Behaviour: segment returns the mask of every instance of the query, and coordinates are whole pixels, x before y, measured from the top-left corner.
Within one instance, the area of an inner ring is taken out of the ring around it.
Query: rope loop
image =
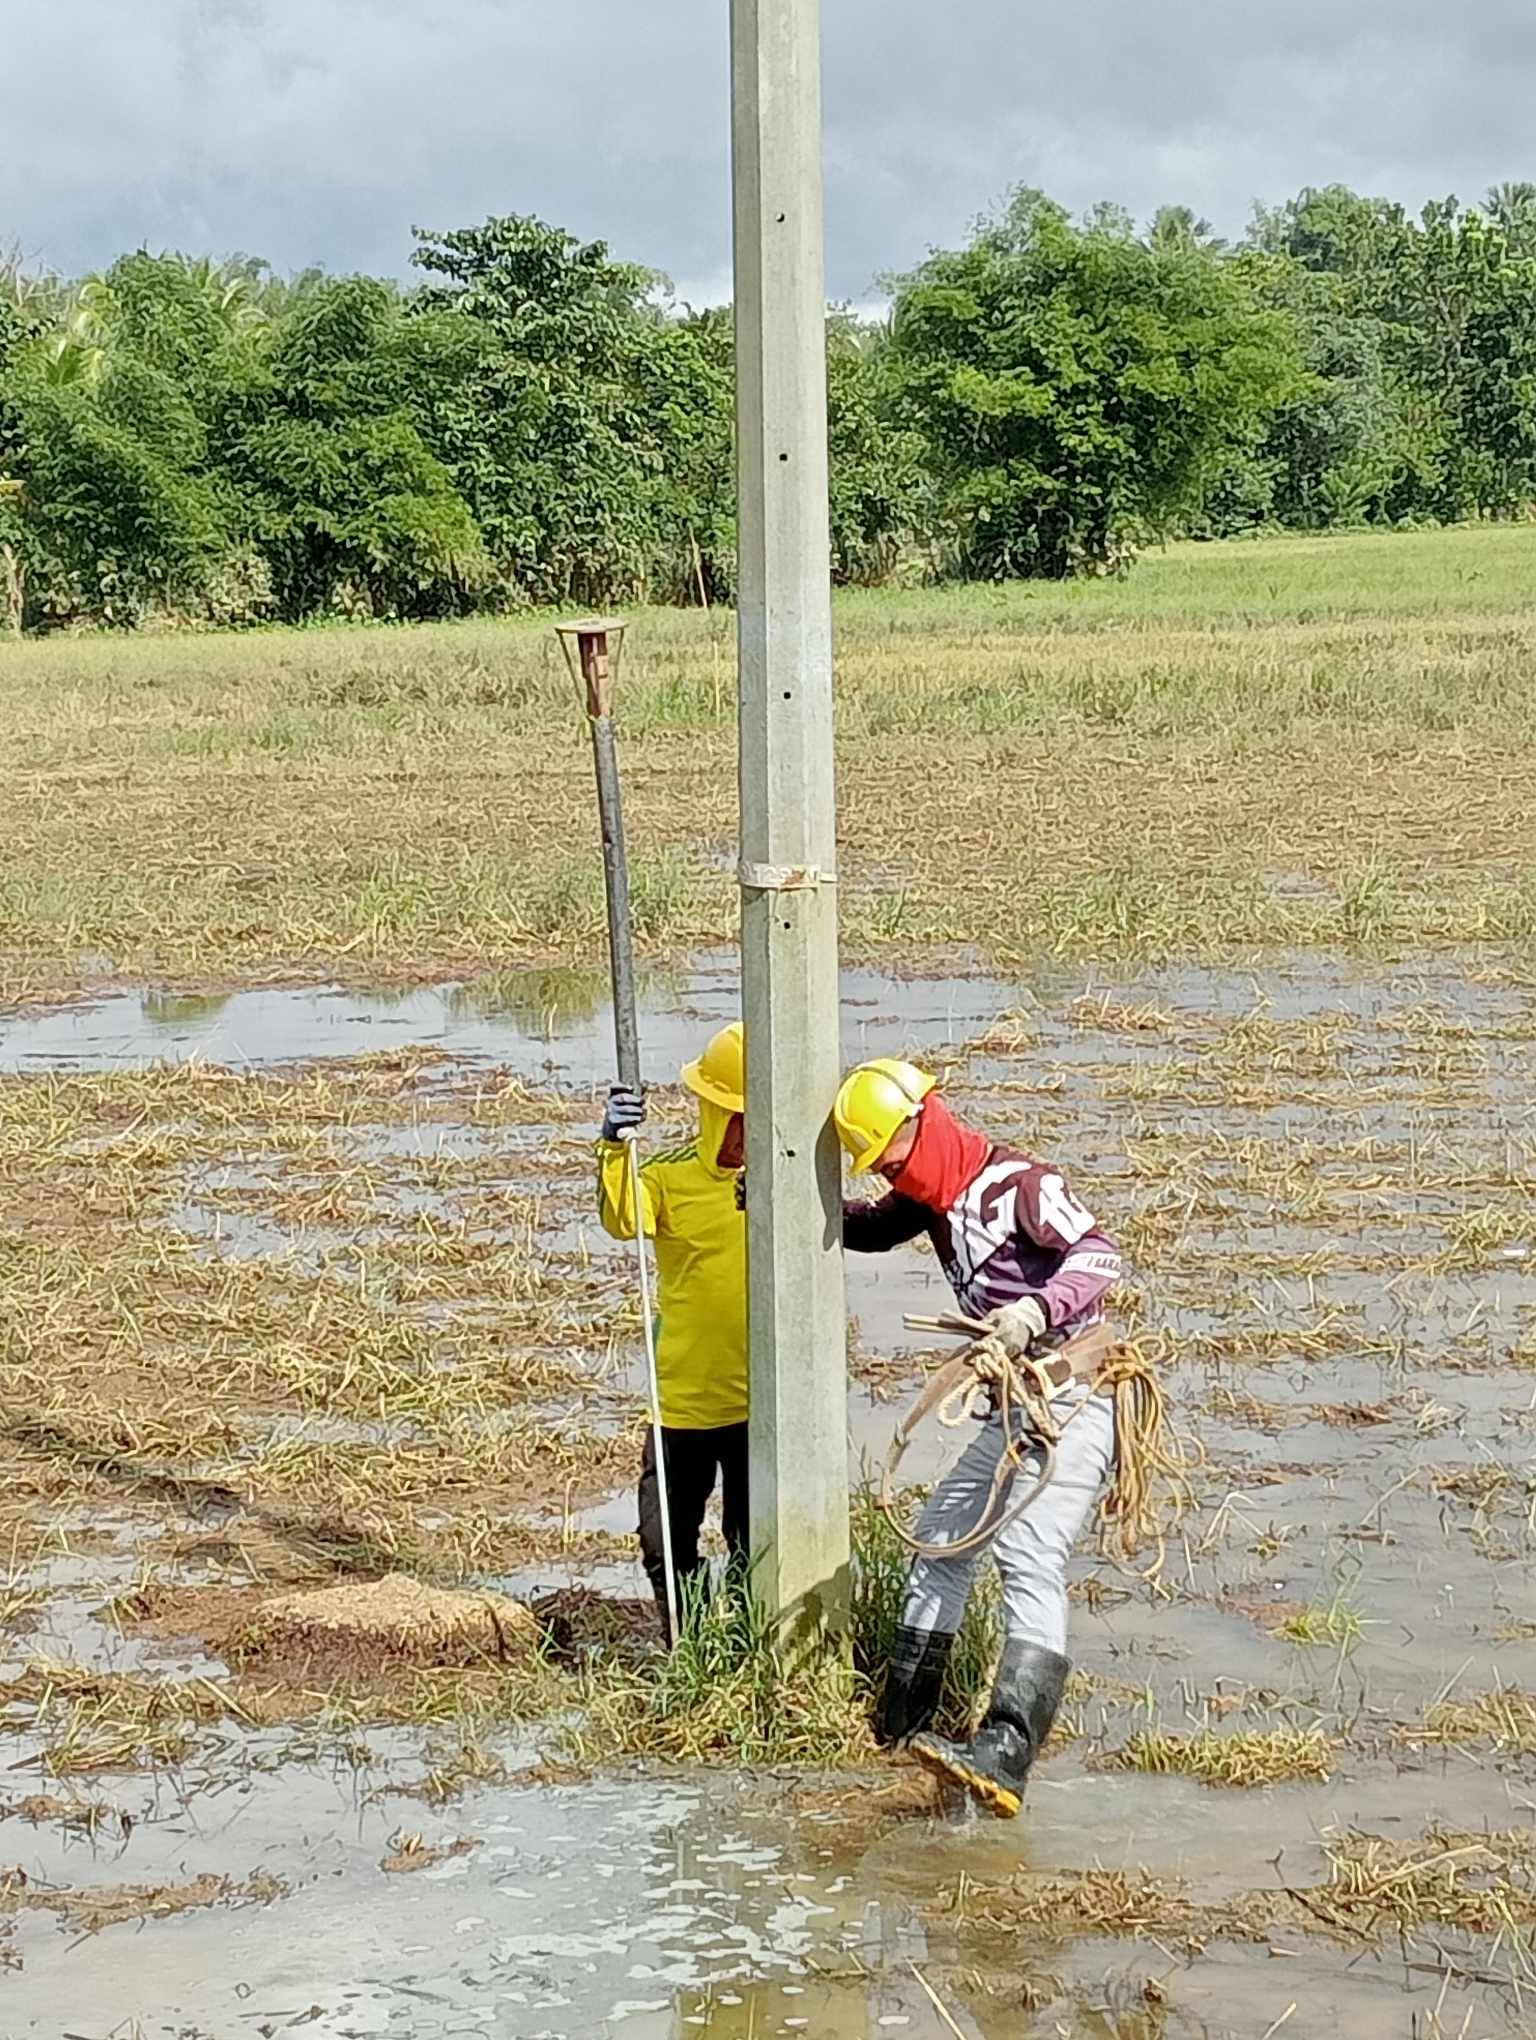
[[[929,1381],[899,1425],[883,1473],[878,1504],[902,1542],[918,1557],[937,1559],[961,1557],[992,1542],[1036,1501],[1054,1476],[1058,1450],[1065,1432],[1094,1396],[1108,1396],[1114,1403],[1116,1451],[1113,1479],[1099,1509],[1099,1548],[1113,1563],[1129,1562],[1150,1545],[1153,1557],[1141,1576],[1155,1585],[1163,1569],[1167,1537],[1194,1505],[1193,1473],[1204,1457],[1197,1446],[1171,1430],[1163,1384],[1151,1360],[1135,1342],[1108,1343],[1108,1328],[1097,1327],[1054,1350],[1014,1353],[990,1330],[955,1319],[920,1320],[935,1329],[966,1329],[978,1334]],[[931,1413],[948,1428],[996,1415],[1001,1419],[1003,1444],[987,1501],[971,1530],[950,1542],[928,1543],[896,1518],[894,1472],[918,1424]],[[1064,1414],[1052,1407],[1075,1382],[1087,1383],[1088,1393]],[[1031,1459],[1038,1459],[1040,1472],[1016,1500],[1007,1496],[1015,1477],[1028,1472]]]

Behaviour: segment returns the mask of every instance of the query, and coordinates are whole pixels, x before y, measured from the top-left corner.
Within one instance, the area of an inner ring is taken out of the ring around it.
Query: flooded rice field
[[[378,995],[275,987],[206,998],[136,990],[0,1021],[0,1166],[10,1217],[0,1255],[0,1730],[0,2034],[612,2036],[1042,2036],[1505,2035],[1536,2030],[1536,1471],[1536,983],[1514,964],[1436,956],[1347,964],[1298,956],[1262,970],[844,979],[844,1054],[912,1053],[938,1067],[963,1117],[1061,1160],[1128,1253],[1121,1320],[1163,1367],[1179,1425],[1203,1447],[1195,1505],[1151,1571],[1125,1571],[1085,1547],[1074,1570],[1074,1687],[1018,1824],[959,1822],[907,1766],[873,1751],[858,1701],[795,1746],[656,1698],[660,1677],[630,1531],[643,1411],[630,1261],[596,1226],[589,1146],[611,1055],[603,980],[553,971]],[[922,1367],[902,1314],[943,1305],[931,1257],[849,1260],[850,1474],[877,1464]],[[497,1639],[396,1652],[283,1628],[277,1604],[386,1575],[432,1587]],[[646,1073],[660,1084],[738,1004],[733,959],[717,955],[645,987]],[[683,1096],[661,1090],[655,1139],[686,1127]],[[907,1466],[926,1481],[946,1454],[930,1436]]]

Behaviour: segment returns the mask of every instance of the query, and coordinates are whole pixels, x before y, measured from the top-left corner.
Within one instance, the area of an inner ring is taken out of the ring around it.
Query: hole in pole
[[[786,464],[790,458],[788,452],[781,452],[778,457],[781,464]]]

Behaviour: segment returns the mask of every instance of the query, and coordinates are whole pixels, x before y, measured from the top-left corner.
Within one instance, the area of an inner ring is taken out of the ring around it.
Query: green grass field
[[[1003,962],[1036,953],[1193,953],[1378,939],[1523,942],[1536,927],[1526,790],[1536,761],[1536,528],[1187,545],[1148,555],[1125,581],[843,594],[837,609],[845,937],[852,952],[970,941]],[[32,642],[0,646],[0,951],[13,998],[64,990],[103,964],[151,976],[436,972],[587,952],[600,933],[600,894],[584,729],[546,616],[442,626]],[[727,939],[734,929],[734,633],[728,614],[650,610],[633,615],[620,701],[643,940],[659,951]]]

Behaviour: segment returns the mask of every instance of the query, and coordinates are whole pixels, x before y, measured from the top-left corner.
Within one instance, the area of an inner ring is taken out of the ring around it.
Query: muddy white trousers
[[[1052,1479],[1023,1513],[989,1543],[952,1558],[918,1557],[909,1575],[904,1620],[907,1626],[927,1632],[953,1633],[959,1629],[979,1566],[990,1556],[1001,1574],[1003,1615],[1007,1640],[1033,1643],[1064,1656],[1067,1634],[1066,1571],[1069,1557],[1112,1466],[1116,1449],[1113,1399],[1090,1393],[1087,1384],[1075,1384],[1052,1402],[1052,1411],[1063,1426]],[[936,1486],[916,1530],[925,1543],[941,1544],[966,1536],[986,1510],[1004,1443],[1002,1417],[996,1413],[982,1424],[950,1473]],[[1042,1462],[1037,1447],[1003,1493],[1004,1508],[1017,1495],[1016,1482],[1037,1480]]]

